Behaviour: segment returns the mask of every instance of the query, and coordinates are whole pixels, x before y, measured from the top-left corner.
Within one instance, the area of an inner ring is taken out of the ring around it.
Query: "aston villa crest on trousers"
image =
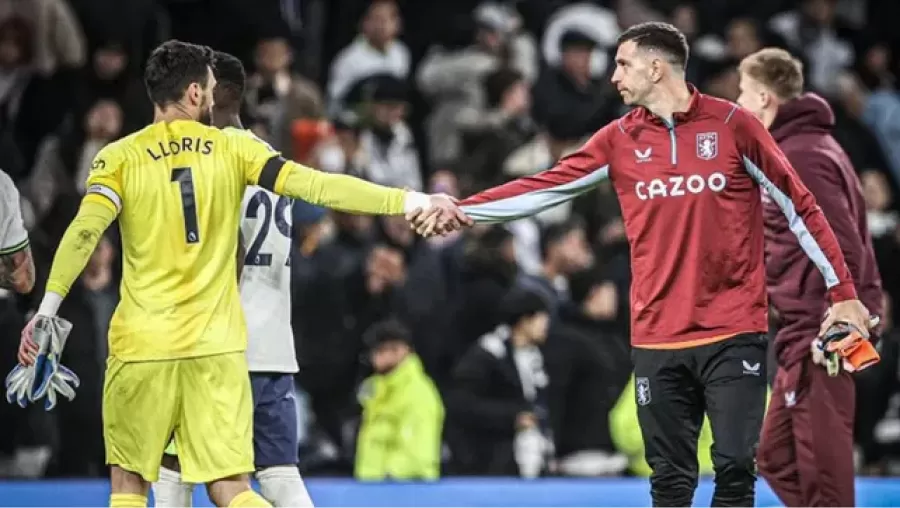
[[[652,397],[651,395],[649,379],[645,377],[636,377],[636,400],[638,405],[643,406],[650,404]]]
[[[717,133],[713,132],[706,133],[698,133],[696,139],[696,153],[698,158],[704,160],[710,160],[716,157],[718,153],[718,144]]]

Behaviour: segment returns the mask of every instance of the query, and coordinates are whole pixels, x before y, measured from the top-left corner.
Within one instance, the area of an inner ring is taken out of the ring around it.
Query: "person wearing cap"
[[[414,352],[409,331],[400,322],[389,320],[374,325],[366,332],[364,341],[369,350],[369,359],[375,373],[363,382],[357,395],[363,408],[362,419],[357,441],[357,450],[354,475],[360,481],[392,480],[436,480],[440,475],[441,441],[444,418],[444,408],[439,392],[424,370],[418,355]]]
[[[419,158],[412,132],[406,123],[409,94],[409,87],[405,82],[391,75],[384,74],[372,77],[362,85],[362,101],[368,105],[368,125],[360,134],[360,143],[362,151],[368,155],[368,161],[363,170],[363,177],[373,182],[418,190],[423,189],[423,184]]]
[[[591,73],[591,55],[598,42],[577,28],[565,31],[560,41],[561,55],[559,66],[547,68],[540,77],[534,88],[535,102],[532,115],[540,125],[548,125],[563,119],[581,129],[574,138],[590,134],[603,125],[613,117],[616,101],[613,100],[611,87],[607,86],[599,80],[595,80]]]

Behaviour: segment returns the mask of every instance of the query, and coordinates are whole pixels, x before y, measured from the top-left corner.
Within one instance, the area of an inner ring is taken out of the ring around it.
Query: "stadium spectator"
[[[852,64],[855,54],[853,45],[847,40],[848,30],[845,23],[837,17],[836,5],[838,0],[803,0],[797,9],[787,11],[773,17],[769,23],[769,28],[782,37],[786,42],[790,49],[802,56],[809,64],[809,81],[814,88],[828,96],[834,95],[838,90],[837,80],[840,70],[846,68]]]
[[[570,278],[570,301],[561,304],[545,348],[547,372],[551,380],[549,391],[550,404],[559,473],[568,476],[595,476],[620,475],[629,463],[625,456],[617,454],[611,438],[609,415],[626,386],[631,370],[630,348],[627,336],[621,333],[617,324],[619,301],[616,286],[593,268],[574,273]]]
[[[360,147],[368,156],[361,168],[361,176],[377,183],[419,190],[423,189],[423,179],[418,152],[412,132],[406,121],[408,111],[409,91],[405,82],[391,75],[372,76],[367,87],[371,86],[369,123],[361,130],[359,137]]]
[[[428,99],[432,108],[426,123],[429,161],[434,167],[451,167],[463,154],[462,131],[489,122],[484,116],[488,114],[487,101],[482,86],[484,77],[492,71],[505,66],[511,66],[524,77],[535,74],[529,67],[531,63],[519,53],[523,48],[510,46],[511,37],[515,34],[517,21],[514,13],[493,2],[484,2],[474,11],[476,30],[472,45],[461,50],[449,51],[441,47],[433,47],[420,64],[416,78],[419,89]],[[512,110],[520,110],[523,106],[519,105]],[[522,102],[521,94],[515,100]]]
[[[451,447],[459,474],[479,475],[509,475],[535,477],[547,472],[553,455],[548,386],[550,382],[540,346],[546,341],[550,319],[546,303],[539,294],[515,289],[504,297],[500,305],[500,326],[480,338],[459,361],[454,370],[447,397],[448,419],[454,426]]]
[[[32,155],[40,140],[47,132],[47,114],[36,116],[37,103],[47,91],[43,89],[44,80],[33,74],[32,66],[34,55],[33,28],[26,19],[19,17],[8,17],[0,21],[0,160],[5,172],[16,181],[26,175],[30,169]]]
[[[460,180],[460,184],[466,193],[491,186],[505,180],[500,171],[505,160],[513,151],[534,136],[536,130],[529,113],[532,103],[531,92],[521,73],[510,68],[501,68],[487,74],[483,80],[483,90],[486,102],[484,111],[469,109],[461,110],[457,120],[462,136],[463,154],[456,167]]]
[[[93,51],[90,63],[83,71],[84,76],[76,98],[74,114],[76,118],[89,114],[89,110],[100,100],[105,99],[115,101],[121,109],[121,133],[128,134],[147,124],[152,118],[153,109],[139,76],[139,63],[131,60],[132,53],[126,48],[125,43],[115,40],[108,40],[101,44]],[[79,175],[79,180],[83,181],[87,175]]]
[[[572,140],[590,134],[616,116],[618,102],[607,83],[595,78],[591,72],[591,56],[597,42],[589,36],[577,30],[570,30],[563,34],[560,43],[561,57],[559,66],[546,68],[534,87],[534,95],[542,99],[534,104],[534,119],[543,126],[560,122],[553,117],[558,117],[576,126],[578,131],[573,133]]]
[[[494,329],[498,323],[498,303],[515,284],[518,272],[515,249],[514,238],[510,231],[501,226],[492,226],[482,229],[477,229],[463,235],[455,246],[459,263],[452,275],[457,279],[452,295],[455,339],[452,343],[451,357],[459,358],[478,338]]]
[[[86,59],[85,38],[80,24],[67,0],[37,0],[24,2],[16,0],[3,0],[0,4],[0,21],[14,17],[21,17],[32,27],[33,67],[38,73],[46,77],[51,75],[60,69],[75,69],[81,67]]]
[[[569,300],[569,276],[573,273],[590,267],[594,263],[593,254],[587,241],[585,228],[582,221],[572,219],[546,227],[541,233],[541,245],[542,267],[539,273],[523,275],[519,281],[520,285],[540,295],[545,301],[549,310],[554,317],[559,306]]]
[[[245,94],[246,112],[254,125],[254,131],[261,133],[274,146],[281,150],[286,151],[290,149],[290,140],[294,122],[304,119],[319,119],[324,116],[325,108],[324,100],[316,85],[307,79],[291,70],[294,56],[288,41],[282,38],[262,39],[257,43],[255,53],[255,72],[248,77],[247,90]]]
[[[877,262],[882,275],[883,287],[893,295],[900,295],[900,268],[894,260],[900,259],[900,215],[896,209],[892,209],[893,203],[892,192],[884,173],[876,170],[866,170],[861,175],[863,194],[866,203],[868,228],[871,234]],[[898,309],[894,308],[895,314]]]
[[[117,103],[109,100],[100,100],[89,108],[85,117],[84,138],[77,154],[61,154],[62,157],[75,155],[76,159],[67,162],[74,171],[74,175],[77,188],[80,193],[85,193],[85,182],[91,169],[91,163],[98,152],[109,143],[121,137],[123,121],[123,111]]]
[[[365,481],[392,480],[436,480],[440,475],[441,441],[444,419],[444,407],[437,389],[423,369],[421,361],[412,347],[412,339],[408,331],[397,322],[388,321],[374,324],[367,332],[366,344],[369,349],[369,359],[375,374],[367,378],[360,387],[358,396],[363,409],[357,445],[355,478]]]
[[[387,247],[402,256],[402,262],[398,264],[404,268],[395,276],[388,269],[386,279],[397,281],[380,295],[371,295],[368,302],[369,312],[359,311],[360,319],[379,319],[383,317],[393,316],[401,319],[411,331],[411,340],[428,374],[438,382],[446,380],[444,348],[452,325],[452,318],[441,310],[449,302],[447,286],[439,253],[424,239],[414,234],[402,218],[379,218],[378,230],[379,244]]]
[[[410,73],[411,64],[409,51],[403,42],[398,39],[402,24],[396,0],[373,0],[362,19],[360,34],[352,43],[341,51],[332,62],[327,89],[328,93],[329,111],[334,114],[342,110],[342,104],[347,93],[355,83],[374,75],[388,73],[399,79],[406,79]]]
[[[890,87],[877,89],[870,91],[866,89],[857,76],[851,73],[842,73],[837,80],[837,85],[841,99],[851,115],[862,121],[871,131],[878,141],[881,149],[884,153],[896,187],[900,184],[900,127],[900,95],[896,89]]]

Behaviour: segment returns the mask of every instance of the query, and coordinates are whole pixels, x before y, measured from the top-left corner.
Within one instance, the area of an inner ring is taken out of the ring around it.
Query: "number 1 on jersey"
[[[199,243],[199,236],[198,221],[194,187],[192,175],[192,171],[190,167],[173,168],[171,181],[179,184],[185,230],[185,238],[187,244]]]

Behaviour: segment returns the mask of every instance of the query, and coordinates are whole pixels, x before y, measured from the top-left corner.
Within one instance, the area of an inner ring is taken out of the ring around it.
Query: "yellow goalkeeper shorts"
[[[205,483],[254,470],[252,434],[252,394],[245,354],[240,352],[186,359],[139,362],[122,362],[112,357],[108,359],[103,401],[104,434],[107,463],[141,475],[148,482],[157,482],[161,458],[173,436],[177,439],[182,479],[188,483]]]

